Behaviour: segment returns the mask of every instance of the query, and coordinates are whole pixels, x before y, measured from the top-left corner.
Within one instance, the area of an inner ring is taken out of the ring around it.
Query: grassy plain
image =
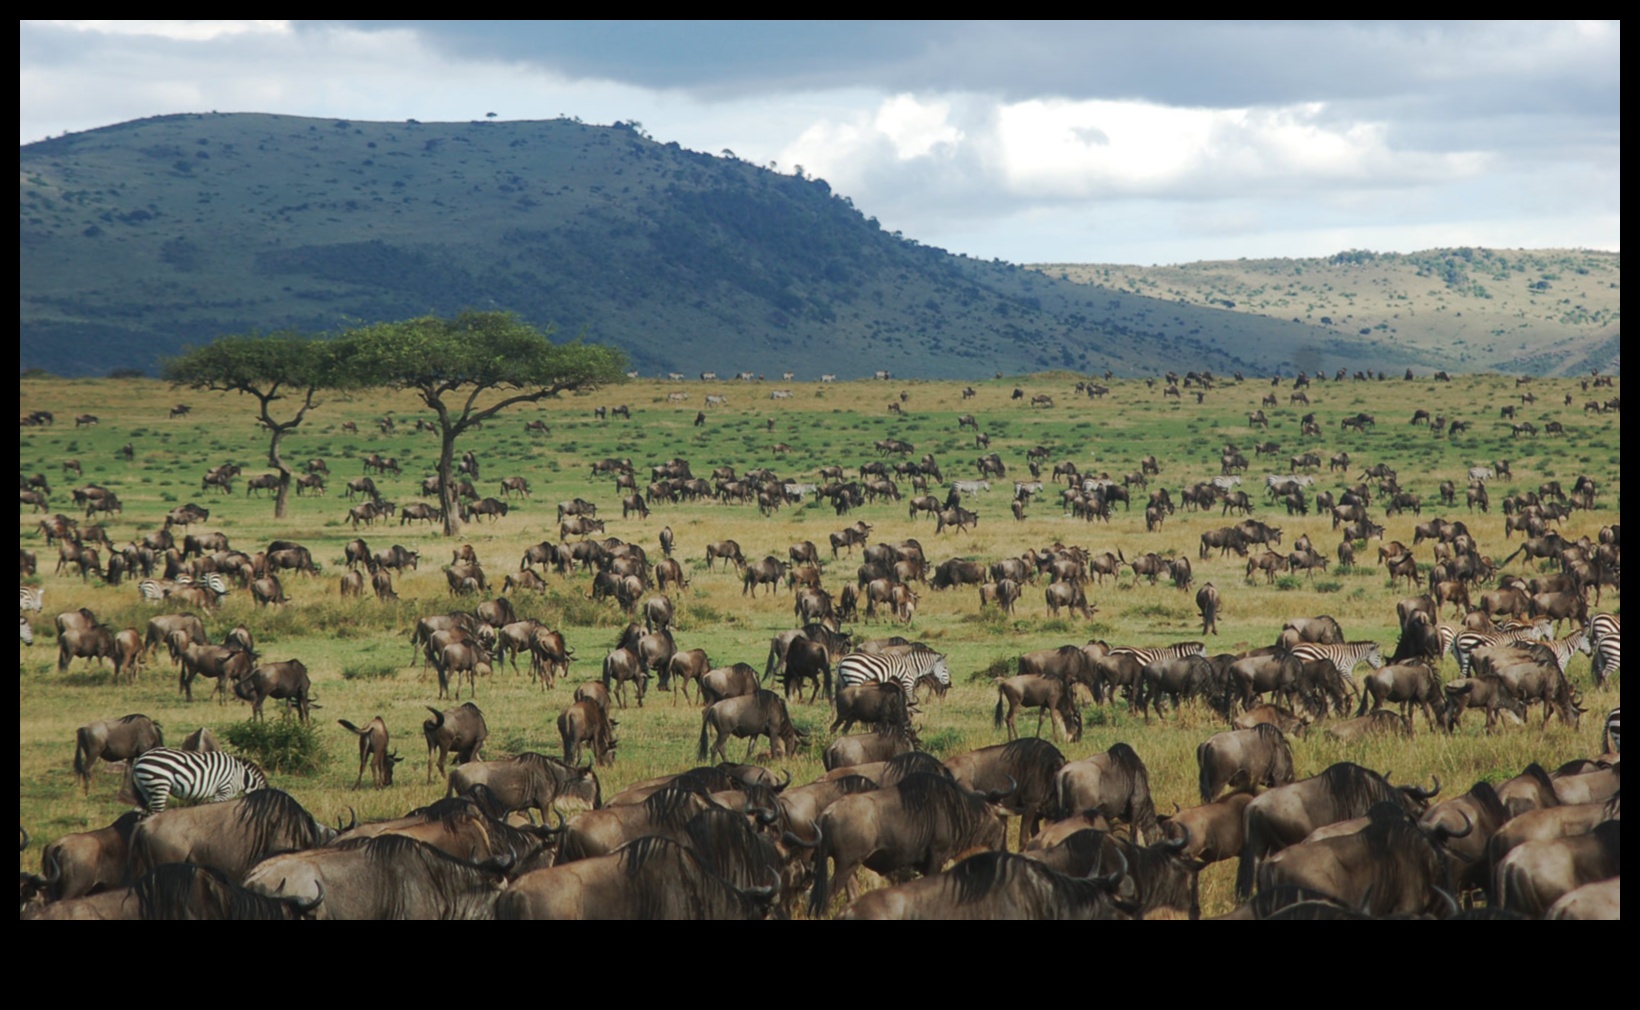
[[[1048,492],[1019,523],[1008,514],[1006,483],[973,501],[982,518],[974,532],[935,534],[930,520],[909,521],[903,502],[869,505],[844,519],[814,502],[764,518],[754,508],[709,503],[656,506],[652,518],[623,520],[611,481],[590,479],[589,463],[605,456],[630,457],[638,468],[682,456],[703,476],[715,465],[769,466],[790,479],[810,479],[828,462],[854,469],[876,456],[871,443],[893,434],[936,456],[948,479],[974,477],[974,439],[955,419],[972,412],[1015,478],[1026,478],[1025,450],[1040,444],[1088,472],[1130,473],[1147,453],[1161,459],[1160,483],[1174,491],[1215,474],[1220,447],[1272,439],[1288,455],[1349,450],[1356,466],[1388,462],[1432,514],[1442,514],[1435,488],[1475,464],[1510,459],[1515,477],[1492,486],[1495,504],[1509,491],[1590,473],[1601,487],[1599,508],[1572,516],[1565,533],[1588,536],[1621,519],[1620,414],[1584,414],[1576,380],[1537,380],[1521,418],[1564,421],[1568,436],[1514,440],[1497,411],[1518,396],[1512,378],[1319,383],[1309,390],[1324,437],[1299,438],[1299,408],[1272,410],[1269,433],[1249,430],[1246,415],[1271,388],[1268,380],[1228,383],[1183,404],[1138,381],[1116,381],[1100,402],[1073,396],[1074,376],[1059,373],[975,384],[977,396],[963,400],[960,383],[794,384],[792,400],[771,401],[772,383],[634,383],[507,414],[464,442],[483,463],[482,494],[496,494],[500,477],[527,476],[535,494],[500,521],[472,524],[452,543],[424,525],[359,530],[374,549],[397,543],[422,551],[421,570],[397,580],[398,604],[337,598],[348,528],[343,486],[370,451],[398,457],[404,476],[378,481],[389,498],[406,504],[437,459],[433,436],[412,434],[417,402],[388,392],[328,400],[285,444],[286,459],[326,458],[334,475],[328,497],[292,497],[290,517],[275,523],[270,500],[200,492],[199,477],[208,467],[231,461],[264,473],[265,441],[246,401],[138,380],[22,380],[21,411],[53,410],[55,426],[20,429],[20,471],[51,478],[53,510],[70,511],[63,459],[80,459],[85,479],[114,489],[126,507],[109,525],[116,544],[158,527],[166,510],[192,500],[212,509],[200,531],[219,530],[248,552],[277,537],[307,543],[324,570],[319,578],[286,577],[287,607],[259,611],[241,590],[206,621],[214,637],[244,622],[266,660],[301,658],[313,674],[328,757],[316,775],[273,777],[319,816],[392,817],[441,795],[443,783],[427,784],[419,724],[436,697],[436,680],[412,662],[407,636],[417,617],[454,608],[439,568],[457,544],[471,543],[497,585],[529,544],[558,537],[554,503],[578,496],[597,502],[610,534],[639,544],[658,559],[658,530],[669,523],[692,586],[677,595],[679,648],[705,647],[716,666],[742,661],[762,669],[771,636],[792,626],[791,595],[744,597],[735,575],[705,571],[704,543],[736,538],[749,557],[784,556],[791,542],[825,538],[858,517],[874,525],[873,542],[919,538],[932,564],[957,556],[990,561],[1054,543],[1192,557],[1197,583],[1214,581],[1225,601],[1213,653],[1268,644],[1289,617],[1332,613],[1351,637],[1395,645],[1395,599],[1371,544],[1355,569],[1250,586],[1237,559],[1197,559],[1198,535],[1229,520],[1181,510],[1155,535],[1144,532],[1141,507],[1094,525],[1064,515]],[[202,724],[220,728],[248,717],[248,706],[181,701],[168,661],[158,656],[133,686],[82,660],[58,675],[49,617],[85,605],[113,626],[142,628],[151,613],[131,584],[114,588],[51,572],[56,560],[27,508],[19,511],[20,548],[38,552],[46,609],[35,646],[20,648],[19,818],[38,841],[106,824],[122,811],[111,770],[83,797],[70,770],[75,726],[138,711],[162,721],[171,742]],[[1089,585],[1094,620],[1047,618],[1040,586],[1028,587],[1014,617],[980,611],[975,591],[923,592],[911,635],[949,653],[957,686],[921,716],[924,743],[942,756],[1001,741],[989,718],[997,695],[989,680],[1022,652],[1101,637],[1114,645],[1155,645],[1200,637],[1192,594],[1140,583],[1128,571],[1115,584]],[[1431,735],[1420,721],[1416,738],[1342,746],[1314,732],[1293,742],[1301,775],[1346,758],[1391,773],[1397,783],[1440,778],[1447,791],[1598,751],[1599,719],[1620,695],[1588,685],[1588,660],[1577,656],[1571,668],[1589,711],[1580,730],[1533,722],[1489,737],[1472,718],[1456,736]],[[578,657],[568,681],[547,692],[505,669],[477,685],[490,730],[486,757],[559,749],[554,721],[578,683],[591,679],[626,619],[613,605],[588,601],[586,577],[552,577],[550,592],[515,596],[518,611],[561,629]],[[1160,811],[1195,803],[1195,745],[1224,726],[1200,707],[1148,724],[1122,705],[1087,709],[1086,737],[1061,749],[1074,760],[1126,740],[1147,762]],[[652,691],[646,707],[619,713],[620,758],[602,777],[606,796],[636,780],[693,766],[700,711]],[[353,790],[357,750],[335,719],[360,722],[382,714],[405,761],[393,790]],[[803,782],[818,774],[830,718],[825,705],[793,705],[794,719],[812,733],[809,751],[773,764]],[[1310,537],[1330,557],[1339,537],[1322,516],[1290,517],[1261,508],[1258,517]],[[1501,559],[1518,543],[1503,539],[1501,513],[1469,517],[1460,506],[1443,513],[1470,521],[1486,553]],[[1454,442],[1407,422],[1419,406],[1474,425]],[[1232,870],[1220,865],[1203,876],[1203,898],[1209,911],[1228,907]],[[824,584],[835,593],[858,563],[845,558],[825,565]],[[595,421],[594,405],[630,403],[633,421]],[[1364,434],[1340,431],[1340,417],[1374,412],[1379,423]],[[1414,515],[1388,518],[1388,538],[1411,543]],[[729,396],[698,428],[691,423],[707,392]],[[903,631],[883,622],[850,627],[861,639]],[[1249,471],[1246,487],[1260,499],[1266,456]],[[181,400],[195,407],[185,419],[166,420],[167,406]],[[398,434],[381,436],[374,419],[392,414]],[[1035,392],[1054,396],[1054,409],[1026,407]],[[75,414],[99,414],[99,426],[74,429]],[[523,425],[539,416],[552,434],[529,435]],[[1323,470],[1316,490],[1344,485]],[[127,464],[115,454],[128,441],[136,458]],[[886,410],[905,391],[904,417]]]

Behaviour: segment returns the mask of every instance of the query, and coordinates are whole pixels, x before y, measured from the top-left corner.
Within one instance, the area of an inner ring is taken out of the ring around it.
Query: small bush
[[[1275,583],[1276,588],[1280,591],[1297,591],[1303,587],[1303,582],[1299,577],[1292,575],[1286,575],[1278,578]]]
[[[1339,592],[1344,586],[1341,582],[1333,580],[1317,581],[1313,588],[1316,593],[1326,594]]]
[[[344,680],[364,680],[392,678],[397,673],[397,668],[391,665],[361,662],[343,667],[341,672]]]
[[[224,734],[229,744],[242,756],[257,763],[264,771],[291,774],[312,774],[322,767],[326,759],[326,748],[315,726],[289,717],[249,720],[226,727]]]

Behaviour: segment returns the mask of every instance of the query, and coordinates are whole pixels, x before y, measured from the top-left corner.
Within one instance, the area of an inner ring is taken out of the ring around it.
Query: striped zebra
[[[1234,488],[1242,484],[1242,477],[1233,475],[1214,476],[1211,480],[1212,487],[1221,492],[1229,492]]]
[[[38,613],[43,612],[43,589],[39,587],[20,586],[20,612],[30,611]]]
[[[925,677],[931,677],[941,692],[950,686],[951,679],[946,656],[926,648],[916,648],[906,653],[850,653],[839,662],[837,670],[838,690],[870,683],[898,683],[904,697],[909,701],[918,682]]]
[[[1483,647],[1513,642],[1534,642],[1550,638],[1552,627],[1549,622],[1541,621],[1532,625],[1512,627],[1495,632],[1463,631],[1455,637],[1450,645],[1451,652],[1458,664],[1460,677],[1468,677],[1473,651]]]
[[[986,480],[953,480],[950,485],[953,490],[963,494],[971,495],[991,491],[991,484]]]
[[[1603,745],[1605,753],[1615,753],[1620,754],[1621,727],[1620,722],[1620,706],[1610,711],[1604,720],[1603,733]]]
[[[255,764],[219,751],[202,753],[169,748],[155,748],[137,757],[132,763],[132,780],[146,817],[164,811],[172,796],[218,803],[248,792],[267,788],[268,782],[263,772]]]
[[[1495,479],[1496,475],[1494,468],[1485,466],[1472,466],[1468,471],[1468,479],[1471,484],[1483,484],[1489,480]]]
[[[1621,632],[1620,617],[1607,613],[1597,613],[1590,618],[1587,628],[1592,650],[1591,671],[1596,685],[1603,685],[1607,678],[1620,671],[1621,659]]]
[[[1121,647],[1110,650],[1109,655],[1115,656],[1122,655],[1132,656],[1142,667],[1164,659],[1180,659],[1197,655],[1205,655],[1204,643],[1198,642],[1184,642],[1166,646],[1149,648]]]
[[[1576,652],[1590,653],[1591,647],[1587,630],[1579,630],[1562,639],[1545,641],[1540,643],[1553,654],[1558,668],[1563,675],[1565,674],[1571,657]]]
[[[1354,668],[1364,661],[1373,669],[1381,669],[1385,664],[1378,642],[1371,641],[1338,644],[1301,643],[1291,650],[1291,655],[1304,662],[1313,662],[1324,659],[1329,660],[1348,682],[1352,682]]]
[[[224,576],[217,572],[212,571],[203,575],[198,581],[202,583],[217,597],[219,601],[229,593],[231,588]]]
[[[162,603],[166,594],[164,588],[159,581],[150,578],[141,580],[137,587],[141,598],[148,603]]]
[[[20,641],[22,645],[31,646],[34,642],[34,633],[31,625],[26,617],[20,615]]]

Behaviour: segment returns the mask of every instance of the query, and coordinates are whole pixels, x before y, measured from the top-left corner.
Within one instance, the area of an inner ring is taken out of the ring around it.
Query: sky
[[[1620,249],[1620,22],[970,22],[64,21],[20,21],[20,144],[149,116],[186,112],[260,112],[362,120],[533,120],[575,115],[587,123],[638,122],[657,140],[822,178],[889,229],[954,252],[1018,262],[1171,263],[1244,257],[1322,256],[1345,249],[1400,251],[1463,245]]]

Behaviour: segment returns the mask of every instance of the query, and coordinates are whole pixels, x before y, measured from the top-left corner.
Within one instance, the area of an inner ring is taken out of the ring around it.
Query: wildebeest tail
[[[1206,804],[1212,802],[1212,794],[1215,790],[1215,785],[1210,767],[1210,761],[1212,753],[1208,744],[1205,740],[1196,749],[1199,771],[1198,784],[1202,803]]]
[[[1003,687],[999,685],[998,690],[998,698],[993,715],[993,724],[994,728],[1001,728],[1003,724],[1004,718],[1005,696]]]
[[[74,759],[74,772],[88,794],[90,781],[90,766],[91,762],[90,749],[86,730],[82,728],[76,732],[76,745]]]
[[[708,755],[708,731],[711,723],[710,714],[711,710],[709,706],[703,714],[702,725],[698,742],[697,759],[704,761]]]
[[[1246,813],[1244,846],[1238,867],[1236,883],[1236,892],[1238,900],[1246,901],[1250,896],[1255,882],[1260,852],[1265,848],[1265,838],[1266,828],[1262,814],[1251,806]]]

